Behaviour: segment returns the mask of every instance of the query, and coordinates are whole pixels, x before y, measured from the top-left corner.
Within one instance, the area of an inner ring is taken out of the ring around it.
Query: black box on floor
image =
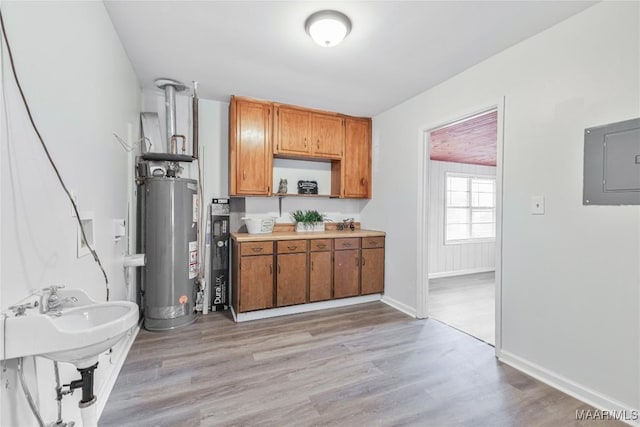
[[[230,233],[229,216],[230,212],[229,205],[229,199],[213,199],[211,207],[211,276],[208,281],[211,285],[211,299],[210,303],[212,311],[225,310],[229,308],[229,252],[230,248],[229,243]]]

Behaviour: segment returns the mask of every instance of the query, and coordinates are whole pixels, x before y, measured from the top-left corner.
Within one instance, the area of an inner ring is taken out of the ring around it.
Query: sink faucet
[[[58,289],[64,288],[64,285],[57,286],[56,284],[51,286],[43,289],[43,293],[40,300],[40,312],[44,314],[48,314],[56,316],[60,316],[62,314],[60,310],[61,306],[66,303],[70,302],[75,303],[79,300],[75,297],[68,297],[60,298],[57,293]]]

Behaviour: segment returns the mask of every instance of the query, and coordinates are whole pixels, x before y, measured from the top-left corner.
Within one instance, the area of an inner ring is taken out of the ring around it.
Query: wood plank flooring
[[[157,333],[141,331],[131,350],[100,420],[100,426],[348,426],[589,426],[604,425],[611,427],[623,424],[576,421],[576,409],[584,409],[588,406],[497,361],[492,347],[434,320],[415,320],[379,302],[236,324],[226,312],[216,312],[199,318],[195,324],[176,331]]]
[[[495,345],[495,272],[488,272],[451,277],[433,279],[429,279],[429,312],[430,316],[486,342]]]

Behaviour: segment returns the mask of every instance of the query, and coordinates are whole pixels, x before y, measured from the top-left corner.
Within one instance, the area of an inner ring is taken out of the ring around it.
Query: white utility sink
[[[92,302],[87,298],[85,305],[65,308],[58,317],[40,313],[35,309],[27,310],[25,315],[6,317],[6,336],[4,342],[0,344],[0,359],[9,359],[37,355],[61,362],[74,363],[78,369],[95,365],[99,355],[107,350],[126,335],[137,322],[139,317],[138,306],[134,303],[126,301],[102,302]]]

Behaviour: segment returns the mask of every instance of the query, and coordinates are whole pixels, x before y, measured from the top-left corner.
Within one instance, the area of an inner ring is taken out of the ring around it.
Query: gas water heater
[[[197,181],[190,179],[167,177],[149,177],[144,180],[143,190],[144,194],[144,232],[145,251],[147,260],[143,275],[144,288],[143,307],[145,328],[152,331],[172,329],[195,322],[196,316],[194,309],[198,271],[198,208]]]

